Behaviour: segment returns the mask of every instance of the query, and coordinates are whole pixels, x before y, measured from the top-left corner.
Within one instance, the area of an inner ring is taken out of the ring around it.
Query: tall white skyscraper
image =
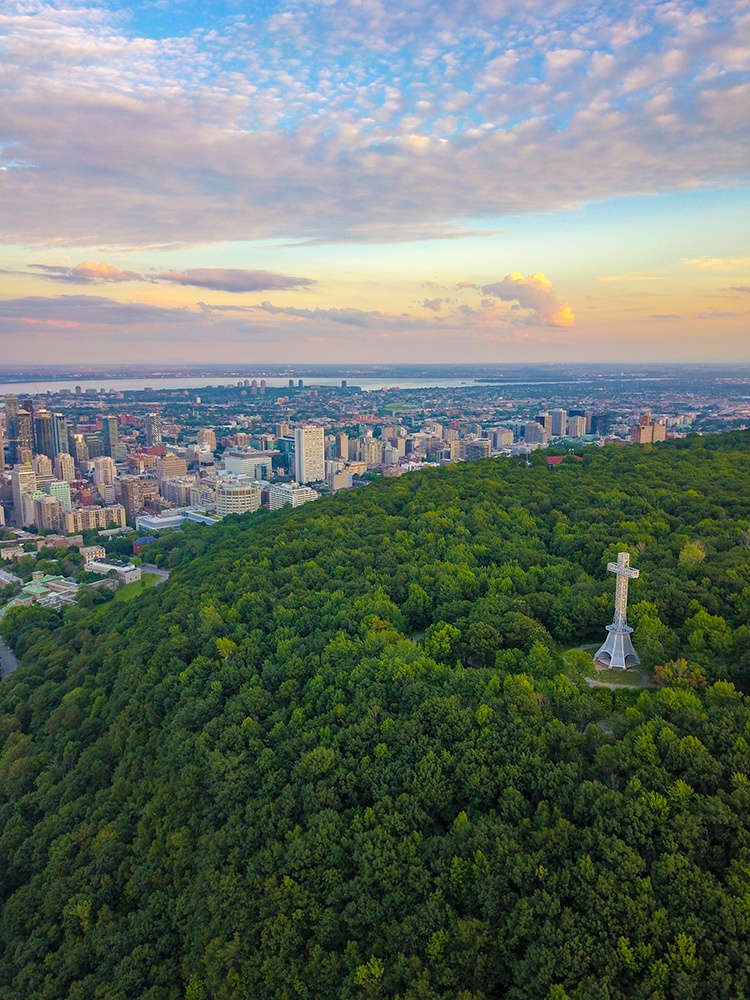
[[[33,522],[30,520],[24,521],[23,496],[37,491],[37,479],[36,474],[30,465],[18,465],[12,471],[11,476],[14,516],[15,525],[24,526]]]
[[[318,482],[325,479],[325,438],[323,428],[309,425],[299,428],[295,428],[294,434],[295,442],[295,478],[300,483]]]

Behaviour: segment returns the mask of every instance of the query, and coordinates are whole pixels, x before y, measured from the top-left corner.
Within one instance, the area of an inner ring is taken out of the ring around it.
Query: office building
[[[48,476],[52,474],[52,460],[45,454],[40,454],[32,457],[32,467],[37,475],[40,476],[46,475]]]
[[[101,456],[94,459],[93,478],[94,485],[99,489],[102,486],[111,486],[115,483],[116,470],[116,466],[113,458],[106,456]]]
[[[288,505],[296,507],[318,499],[319,495],[316,491],[308,487],[293,482],[289,483],[271,484],[269,491],[269,510],[276,510]]]
[[[572,415],[568,417],[568,422],[567,435],[570,437],[582,437],[586,432],[586,418],[582,415]]]
[[[550,412],[551,424],[550,432],[553,437],[561,437],[566,435],[567,429],[567,411],[564,409],[555,409]]]
[[[546,444],[549,438],[549,433],[545,427],[536,420],[527,422],[524,426],[524,441],[529,444]]]
[[[491,441],[485,438],[476,438],[467,443],[466,454],[467,459],[471,460],[475,460],[489,457],[491,453]]]
[[[548,437],[552,432],[552,417],[550,413],[544,411],[535,416],[535,421],[546,429]]]
[[[217,441],[215,431],[209,427],[205,429],[202,429],[197,432],[197,442],[200,447],[209,449],[211,451],[215,451],[217,447]]]
[[[325,477],[325,438],[323,428],[308,425],[303,427],[295,428],[294,434],[295,448],[295,478],[302,484],[322,481]]]
[[[37,479],[36,474],[30,465],[15,466],[11,473],[11,483],[13,500],[14,520],[17,525],[22,526],[32,523],[32,519],[24,523],[23,516],[23,506],[22,499],[23,495],[37,492]]]
[[[52,414],[47,409],[38,409],[33,418],[34,432],[34,445],[36,454],[44,454],[53,460],[55,456],[52,429]]]
[[[248,476],[254,479],[271,479],[272,473],[272,453],[266,452],[233,450],[224,452],[223,458],[226,472],[233,476]],[[275,450],[273,454],[278,454]]]
[[[85,438],[89,459],[94,459],[104,455],[104,446],[102,438],[96,434],[92,434],[90,435],[86,435]]]
[[[104,455],[113,458],[117,458],[117,448],[119,441],[119,433],[118,420],[116,416],[105,416],[102,421],[103,427],[103,445]]]
[[[0,474],[4,471],[5,467],[4,446],[4,435],[2,422],[0,422]]]
[[[44,492],[60,501],[63,510],[70,510],[72,506],[71,501],[70,483],[64,481],[53,479],[43,482],[42,487]]]
[[[54,456],[60,453],[69,453],[70,449],[68,423],[66,417],[61,413],[57,412],[53,412],[51,421],[52,427],[52,439]]]
[[[75,480],[75,465],[72,455],[62,452],[56,456],[54,470],[56,478],[67,482],[71,482]]]
[[[240,514],[257,511],[261,505],[261,489],[257,483],[244,483],[236,481],[222,482],[216,487],[216,512],[221,518],[231,514]]]
[[[161,483],[164,479],[171,478],[185,477],[187,474],[187,461],[172,452],[168,452],[161,458],[157,458],[155,467],[156,471],[157,482]]]
[[[18,459],[17,455],[18,439],[18,418],[19,402],[18,395],[14,394],[9,394],[4,396],[5,404],[6,434],[6,441],[8,449],[8,464],[11,466],[17,463]]]

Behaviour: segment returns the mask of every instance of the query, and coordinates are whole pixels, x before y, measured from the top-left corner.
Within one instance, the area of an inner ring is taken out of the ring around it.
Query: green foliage
[[[100,606],[15,609],[0,619],[0,631],[23,662],[0,689],[0,989],[3,1000],[103,998],[162,1000],[355,1000],[359,997],[442,1000],[728,997],[749,996],[750,712],[743,691],[750,689],[750,486],[747,475],[748,434],[696,439],[652,449],[589,449],[550,472],[543,461],[472,463],[383,481],[294,510],[242,518],[158,540],[148,557],[173,569],[169,582]],[[605,565],[625,546],[642,573],[631,589],[635,645],[645,658],[674,672],[660,690],[590,690],[581,680],[591,656],[558,650],[602,639],[612,613],[614,582]],[[698,564],[680,556],[698,538],[705,550]],[[686,684],[699,663],[705,687]]]

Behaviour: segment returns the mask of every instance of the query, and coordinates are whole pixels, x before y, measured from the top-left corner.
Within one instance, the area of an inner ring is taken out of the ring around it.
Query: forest
[[[170,579],[133,600],[88,607],[14,609],[0,621],[0,630],[22,664],[0,688],[0,995],[5,1000],[369,1000],[689,1000],[750,997],[750,431],[642,446],[587,448],[550,468],[541,452],[527,459],[486,459],[384,480],[292,510],[227,518],[219,527],[166,535],[142,554],[171,570]],[[624,550],[641,575],[630,584],[629,621],[651,686],[589,687],[583,645],[601,642],[612,619],[615,579],[605,566]]]

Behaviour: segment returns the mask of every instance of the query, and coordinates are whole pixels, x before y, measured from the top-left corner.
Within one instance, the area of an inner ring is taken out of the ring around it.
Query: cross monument
[[[630,636],[633,631],[627,624],[626,612],[627,608],[628,580],[639,576],[639,570],[629,566],[630,555],[626,552],[619,552],[617,563],[609,562],[606,568],[617,575],[615,599],[615,611],[614,622],[606,627],[609,635],[593,658],[603,663],[607,662],[603,657],[608,657],[608,666],[612,668],[626,669],[628,665],[627,660],[629,656],[633,665],[639,664],[640,660],[633,646]]]

